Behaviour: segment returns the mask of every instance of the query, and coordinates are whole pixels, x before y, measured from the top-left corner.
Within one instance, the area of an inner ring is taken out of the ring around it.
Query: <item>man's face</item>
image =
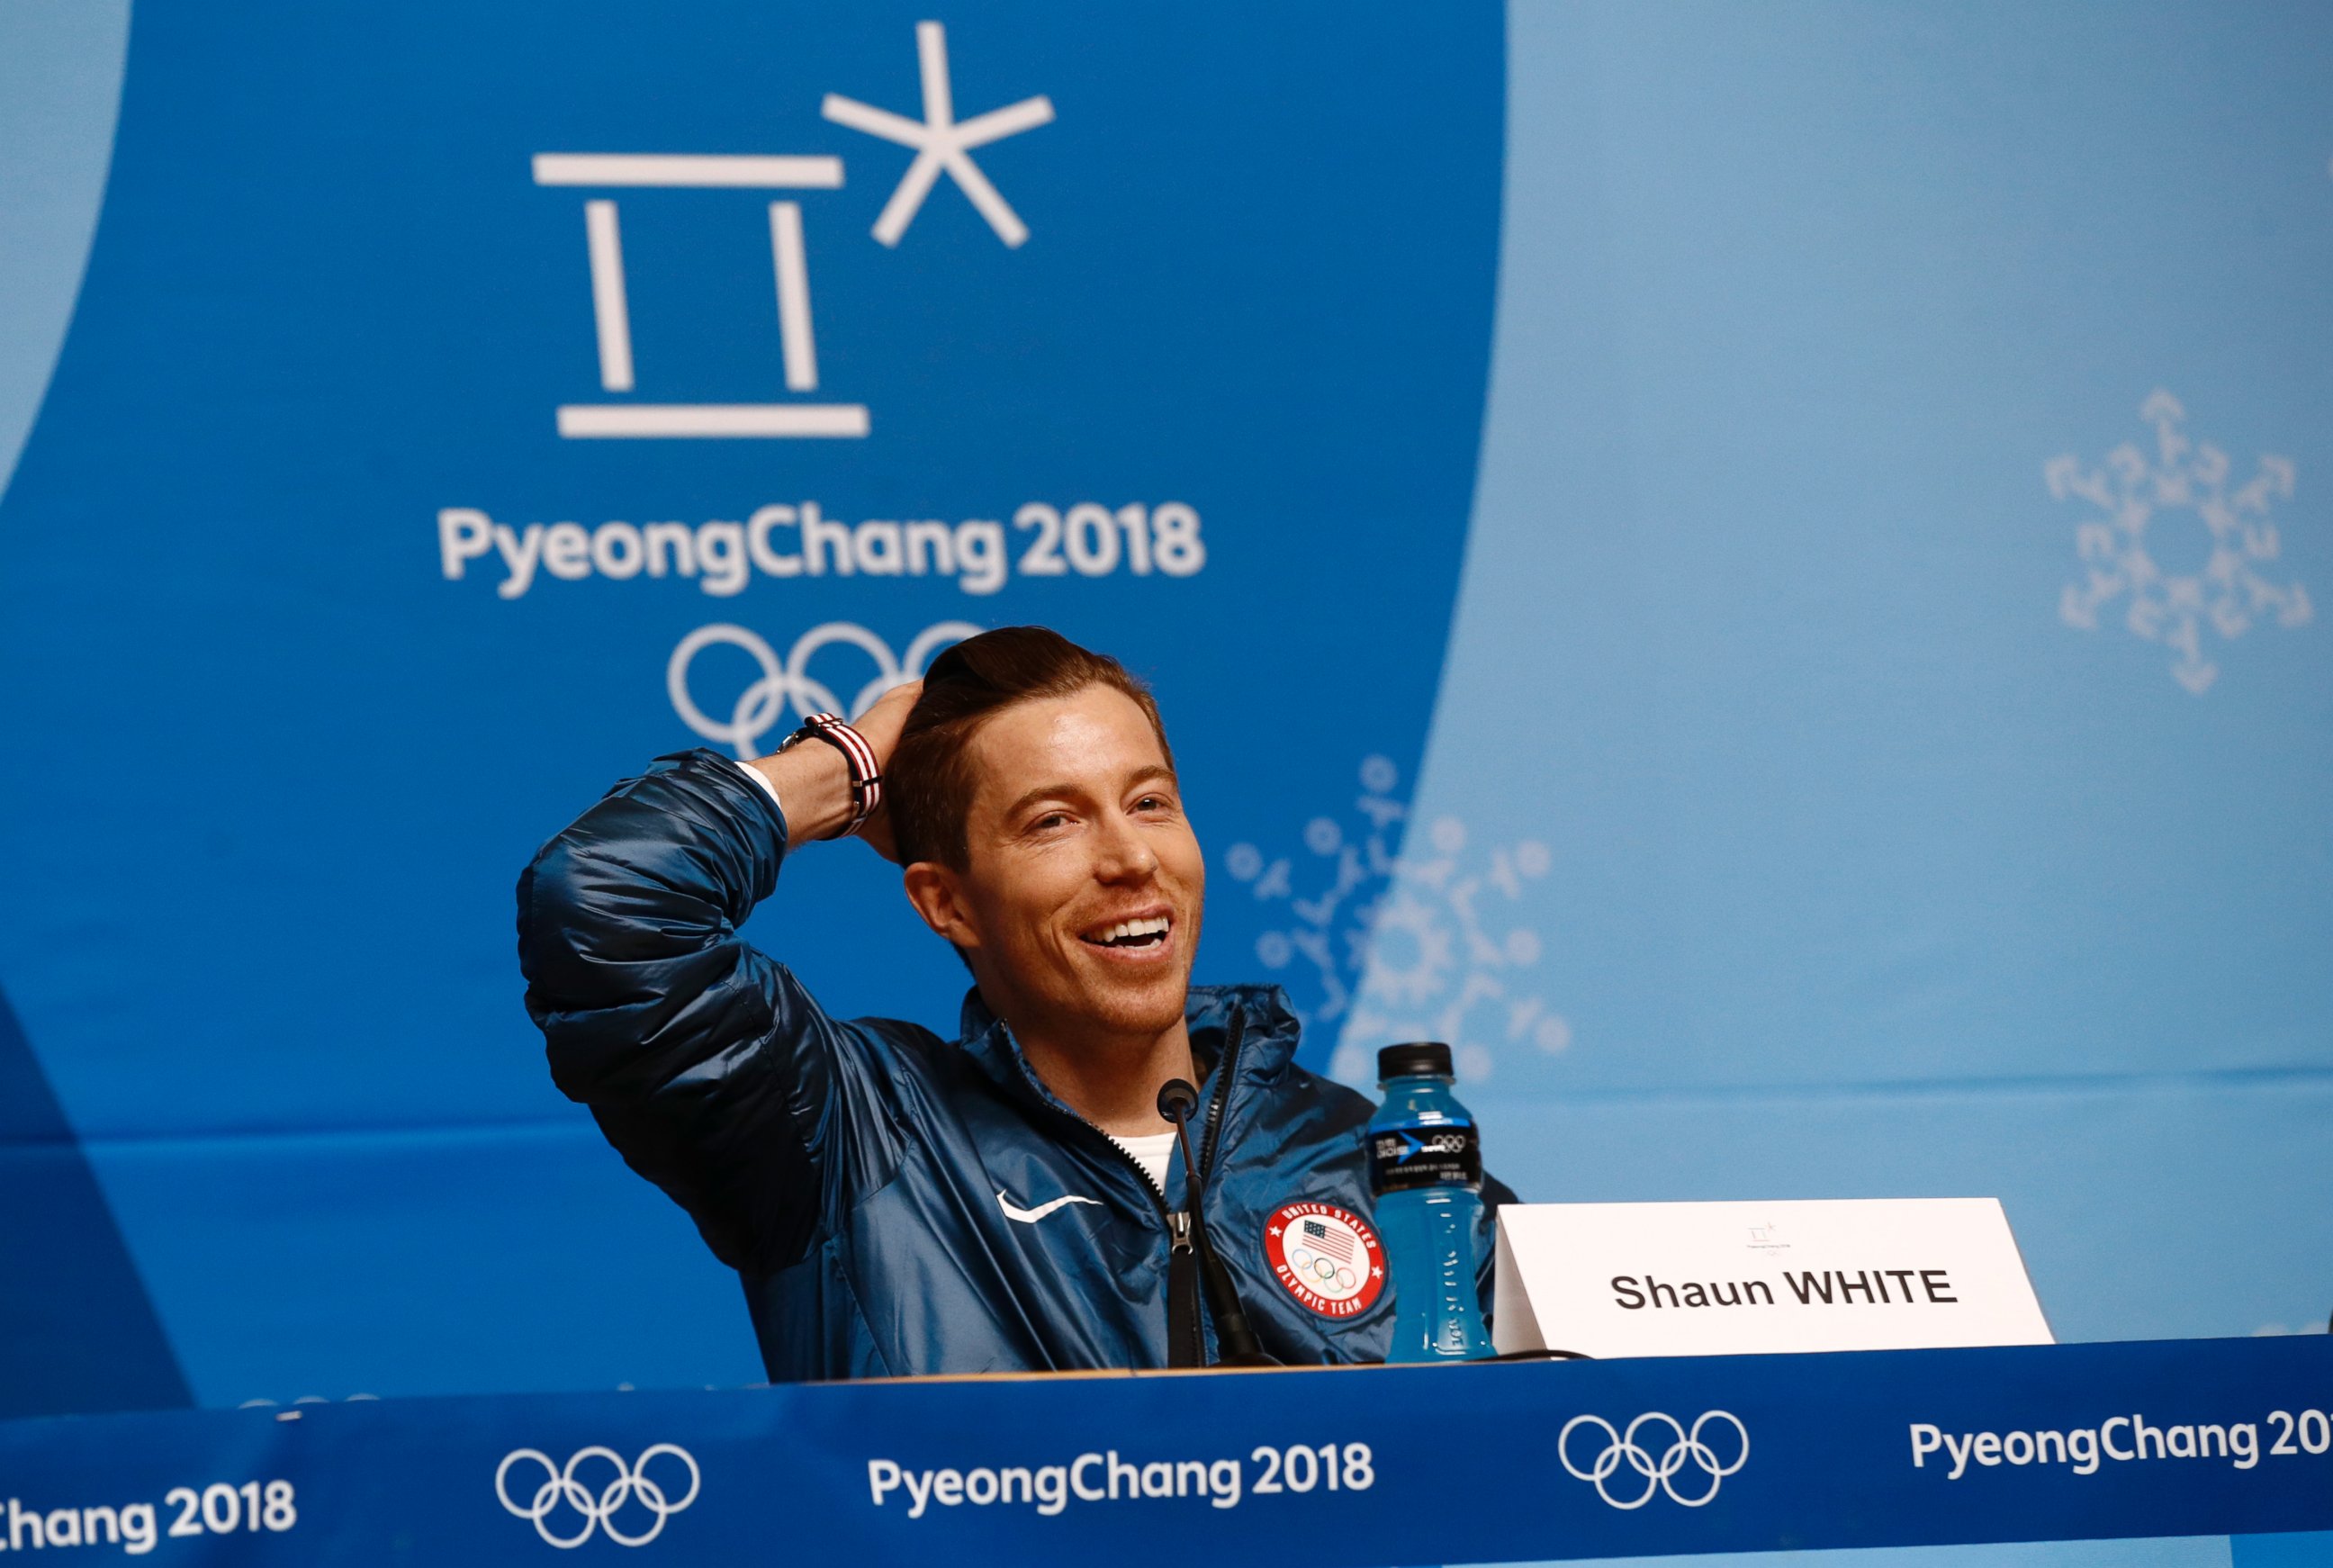
[[[976,784],[967,814],[966,865],[955,880],[974,969],[992,1006],[1022,1028],[1055,1034],[1157,1034],[1180,1021],[1201,923],[1205,875],[1203,857],[1158,738],[1138,705],[1117,689],[1096,684],[1068,697],[1025,701],[1003,709],[980,725],[967,750]]]

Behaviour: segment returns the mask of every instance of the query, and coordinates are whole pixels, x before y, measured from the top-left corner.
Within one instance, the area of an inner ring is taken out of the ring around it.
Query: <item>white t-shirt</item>
[[[1176,1141],[1176,1133],[1171,1130],[1152,1135],[1128,1137],[1106,1134],[1141,1166],[1159,1193],[1163,1195],[1166,1188],[1168,1172]]]

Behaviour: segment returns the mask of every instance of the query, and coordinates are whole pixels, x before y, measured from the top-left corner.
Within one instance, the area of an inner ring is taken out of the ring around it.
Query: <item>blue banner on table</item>
[[[2233,1342],[1233,1375],[806,1387],[745,1391],[397,1401],[0,1424],[0,1464],[21,1550],[82,1544],[224,1562],[510,1562],[549,1549],[636,1547],[677,1562],[733,1561],[770,1553],[878,1562],[1068,1560],[1097,1556],[1279,1563],[1301,1540],[1304,1561],[1328,1565],[2307,1532],[2333,1530],[2333,1465],[2325,1422],[2333,1399],[2333,1348],[2321,1342]]]

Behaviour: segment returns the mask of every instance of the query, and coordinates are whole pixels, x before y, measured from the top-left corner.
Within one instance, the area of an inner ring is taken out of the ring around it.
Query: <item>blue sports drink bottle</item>
[[[1484,1358],[1495,1353],[1480,1312],[1476,1282],[1476,1227],[1481,1213],[1482,1163],[1479,1137],[1472,1114],[1454,1097],[1451,1050],[1442,1043],[1418,1043],[1387,1047],[1378,1053],[1384,1101],[1368,1127],[1376,1220],[1389,1262],[1389,1279],[1395,1293],[1395,1325],[1388,1363],[1422,1362]]]

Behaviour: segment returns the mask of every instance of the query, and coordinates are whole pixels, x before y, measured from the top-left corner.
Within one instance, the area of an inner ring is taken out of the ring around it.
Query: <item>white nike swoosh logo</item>
[[[1099,1206],[1099,1200],[1075,1195],[1065,1196],[1026,1209],[1016,1207],[1002,1189],[997,1194],[999,1203],[1006,1217],[1016,1222],[1034,1224],[1066,1206],[1073,1204],[1089,1204]]]

